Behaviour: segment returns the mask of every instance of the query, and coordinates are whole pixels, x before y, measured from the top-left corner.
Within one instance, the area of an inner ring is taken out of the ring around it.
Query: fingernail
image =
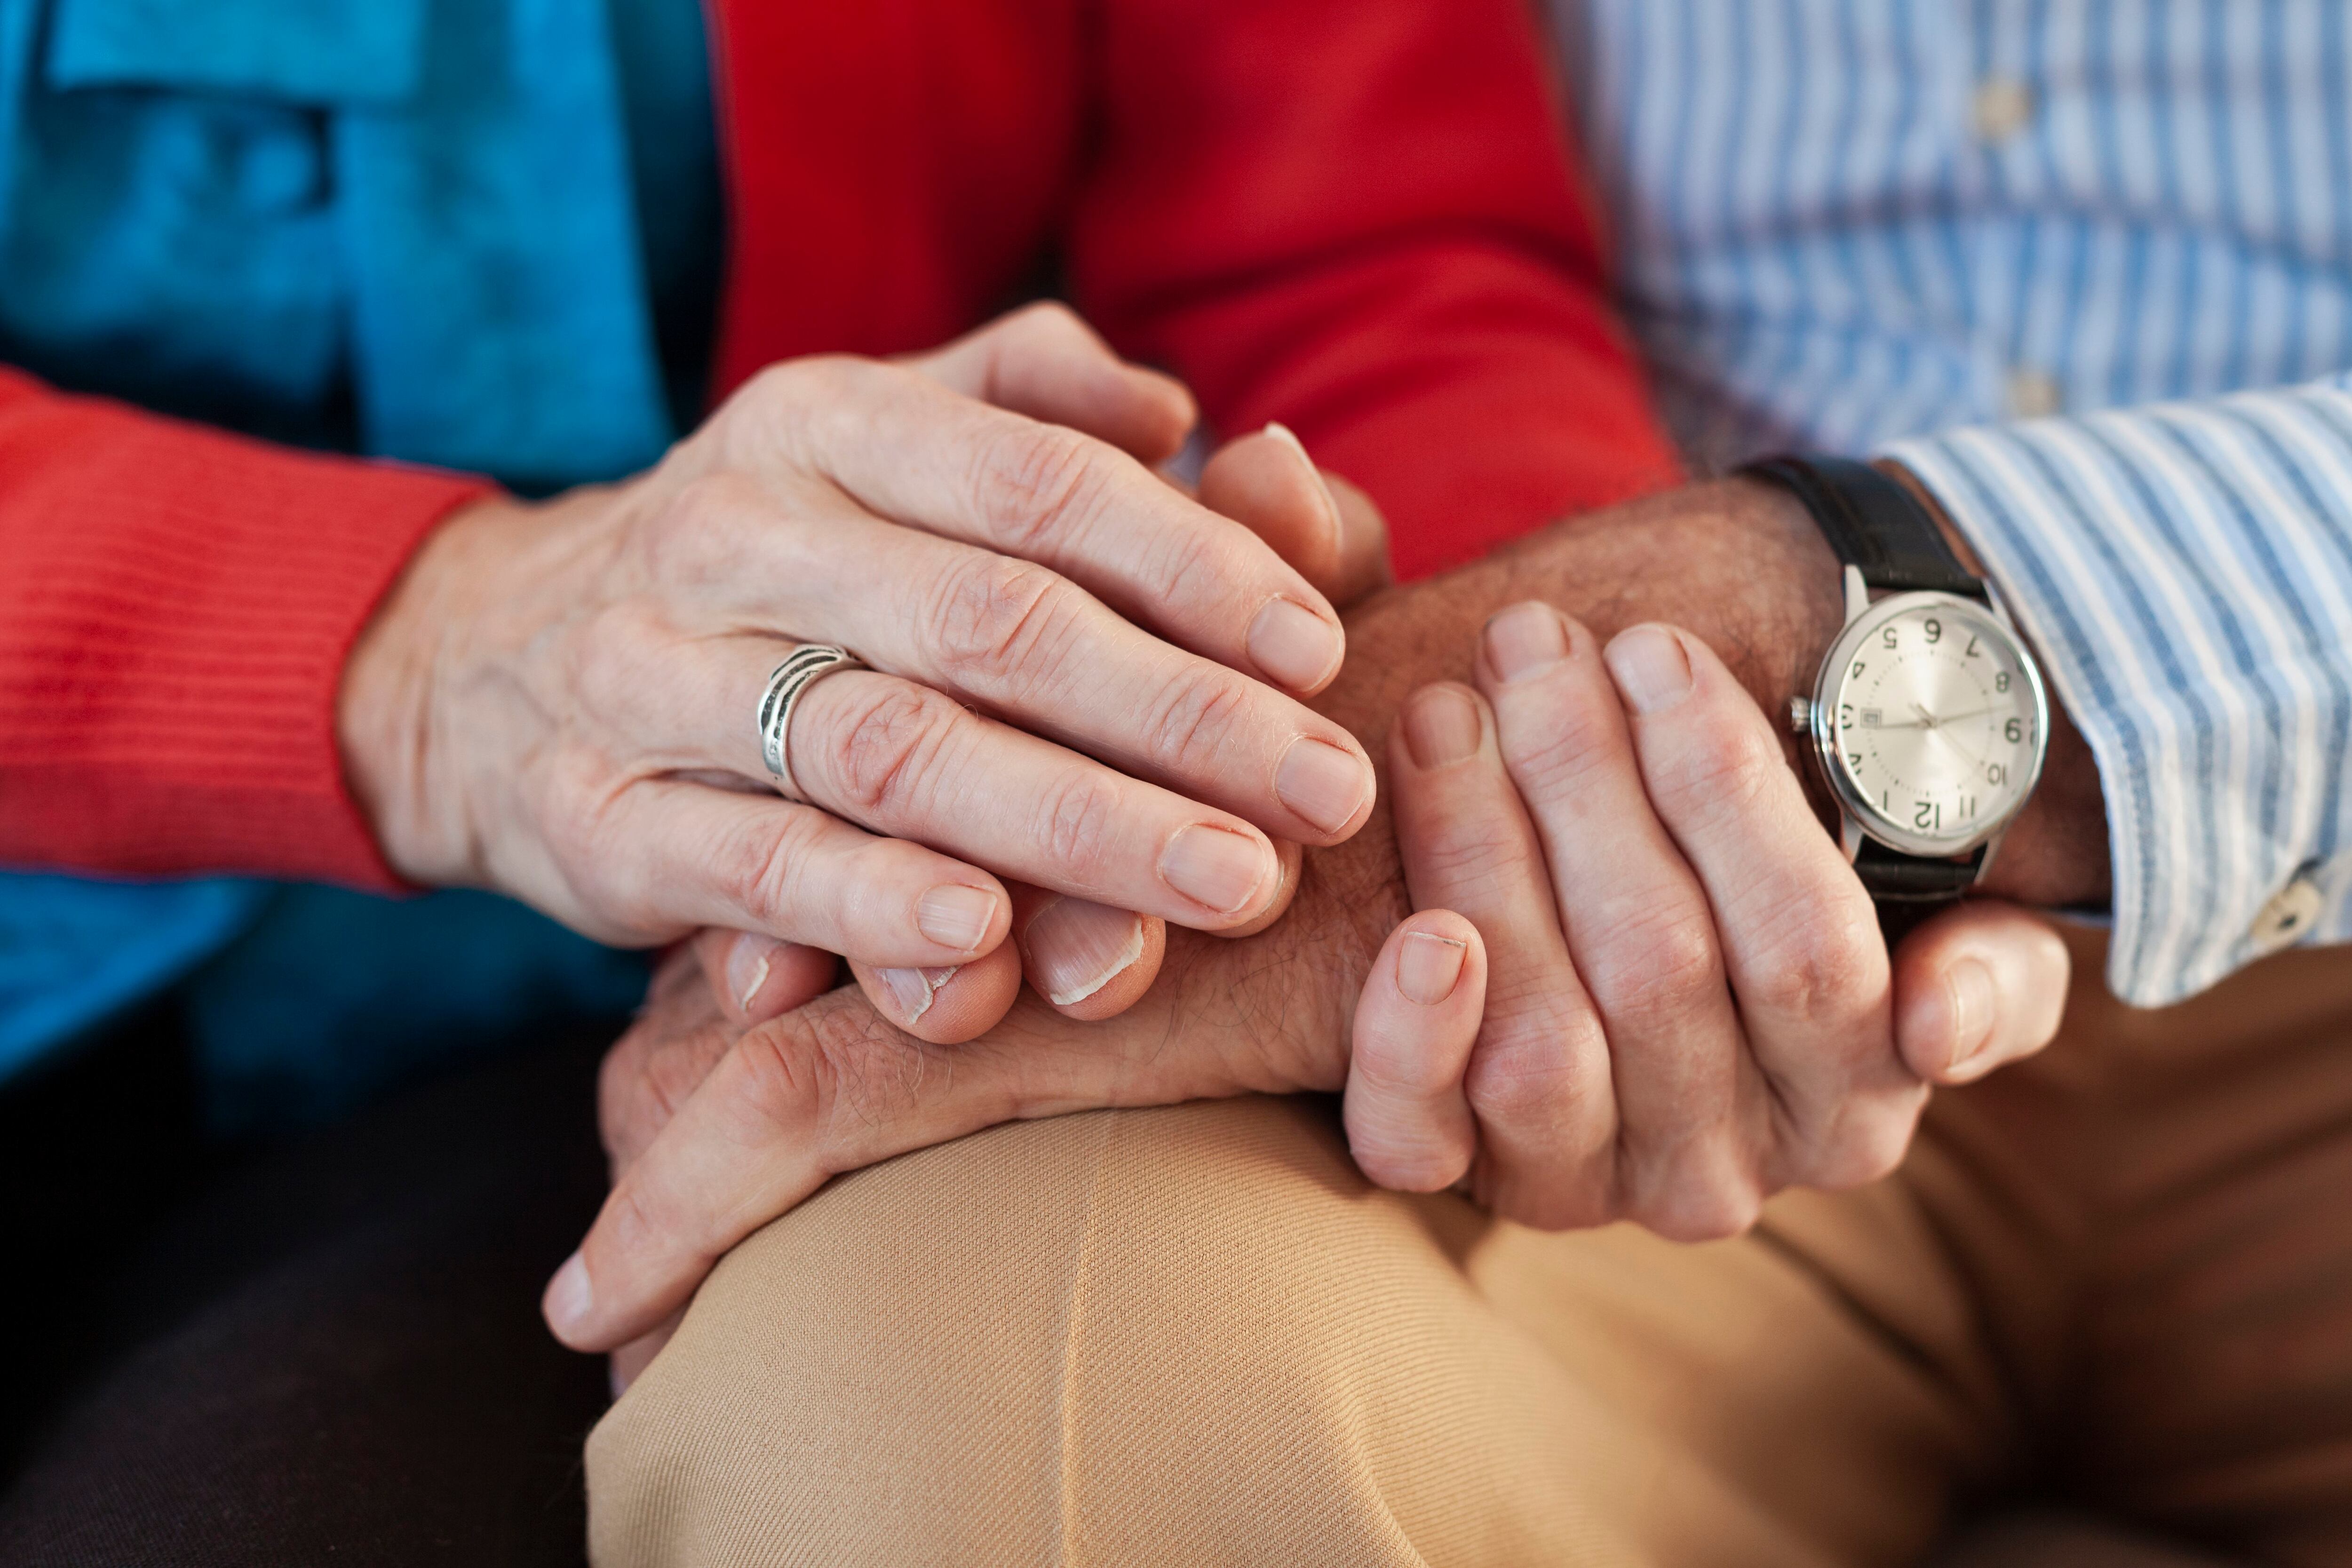
[[[1268,422],[1262,434],[1283,443],[1292,449],[1315,479],[1324,500],[1328,516],[1336,530],[1339,517],[1337,501],[1320,470],[1298,437],[1287,426],[1278,422]]]
[[[1033,917],[1023,932],[1022,945],[1034,982],[1056,1005],[1068,1005],[1087,999],[1135,963],[1145,948],[1143,921],[1136,914],[1087,900],[1064,897],[1054,900]]]
[[[1403,730],[1408,750],[1415,765],[1425,770],[1462,760],[1475,753],[1481,737],[1482,723],[1475,703],[1465,693],[1452,686],[1433,686],[1416,694],[1406,707]]]
[[[915,918],[919,931],[929,939],[959,952],[970,953],[985,939],[999,901],[993,892],[963,885],[949,884],[931,889],[919,900]]]
[[[1315,687],[1332,672],[1342,658],[1343,639],[1339,629],[1295,601],[1278,597],[1268,601],[1256,616],[1248,634],[1247,646],[1252,659],[1263,672],[1287,688],[1302,690]]]
[[[1570,651],[1568,638],[1558,614],[1547,605],[1531,603],[1512,606],[1491,618],[1484,630],[1487,657],[1497,676],[1507,682],[1527,678],[1567,658]]]
[[[926,1015],[933,1004],[938,990],[959,971],[960,966],[930,968],[876,969],[875,975],[898,1012],[902,1024],[912,1024]]]
[[[1266,880],[1270,857],[1266,848],[1255,840],[1223,828],[1195,824],[1180,830],[1170,842],[1159,867],[1164,880],[1180,894],[1219,913],[1234,914],[1253,904]]]
[[[1408,933],[1401,946],[1397,972],[1398,989],[1409,1000],[1422,1006],[1434,1006],[1452,994],[1462,973],[1466,954],[1466,944],[1458,940],[1419,931]]]
[[[761,934],[746,932],[739,935],[730,949],[726,967],[728,988],[738,1003],[740,1010],[749,1013],[755,996],[771,973],[774,957],[785,944]]]
[[[569,1332],[588,1317],[593,1305],[593,1288],[583,1256],[576,1250],[561,1267],[551,1282],[543,1303],[551,1326],[560,1333]]]
[[[1678,637],[1664,627],[1641,625],[1620,634],[1608,647],[1603,655],[1622,692],[1640,714],[1653,713],[1672,705],[1689,691],[1693,679],[1689,660]]]
[[[1948,972],[1947,984],[1952,1016],[1953,1045],[1948,1068],[1957,1071],[1985,1049],[1991,1037],[1997,1004],[1992,976],[1985,964],[1975,958],[1962,958]]]
[[[1320,741],[1302,736],[1291,743],[1277,767],[1276,793],[1293,811],[1326,833],[1338,833],[1357,814],[1371,786],[1369,766],[1356,755]]]

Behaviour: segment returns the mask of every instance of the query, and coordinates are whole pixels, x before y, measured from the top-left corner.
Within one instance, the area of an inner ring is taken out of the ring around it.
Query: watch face
[[[1837,792],[1871,836],[1910,854],[1957,855],[1989,837],[2021,805],[2040,773],[2048,709],[2039,673],[2011,632],[1984,605],[1942,594],[1902,594],[1879,601],[1847,627],[1823,671],[1816,700],[1814,734]]]

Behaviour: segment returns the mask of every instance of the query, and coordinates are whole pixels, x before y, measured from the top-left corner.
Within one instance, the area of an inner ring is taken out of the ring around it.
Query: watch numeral
[[[1850,705],[1840,704],[1838,723],[1841,728],[1851,727],[1854,721],[1853,710]]]
[[[1996,691],[2004,692],[2010,690],[2011,681],[2011,677],[2008,671],[2001,671],[1996,675],[1995,686]]]
[[[1847,753],[1847,759],[1851,768],[1857,771],[1862,767],[1864,759],[1862,753]]]
[[[1942,628],[1939,619],[1928,618],[1923,623],[1927,641],[1931,645],[1938,643],[1942,635]]]
[[[1882,631],[1882,640],[1885,647],[1890,649],[1897,648],[1899,645],[1898,631],[1895,626],[1888,626]]]
[[[1940,828],[1940,804],[1931,801],[1922,800],[1916,803],[1914,826],[1922,829]]]
[[[2006,740],[2012,743],[2021,742],[2022,738],[2021,721],[2016,718],[2011,718],[2005,722],[2004,732]]]
[[[1865,662],[1858,659],[1853,664],[1851,672],[1852,678],[1859,678],[1863,673],[1865,668]]]
[[[1986,766],[1986,774],[1989,783],[1996,786],[2004,785],[2008,779],[2008,769],[2005,764],[1998,763],[1988,763]]]
[[[1962,795],[1958,796],[1958,816],[1964,820],[1973,818],[1976,814],[1976,800],[1972,795]]]
[[[1979,638],[1972,636],[1965,651],[1965,657],[1975,658],[1979,656]]]

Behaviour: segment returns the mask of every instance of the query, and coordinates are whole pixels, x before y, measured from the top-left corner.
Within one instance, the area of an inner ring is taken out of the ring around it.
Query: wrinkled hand
[[[1171,931],[1162,982],[1118,1018],[1084,1026],[1024,996],[998,1026],[969,1045],[940,1049],[888,1026],[854,991],[837,991],[748,1030],[723,1012],[681,958],[658,1003],[609,1060],[603,1096],[617,1185],[587,1240],[551,1284],[544,1308],[559,1337],[580,1349],[610,1349],[646,1335],[682,1306],[714,1259],[836,1173],[1012,1118],[1249,1092],[1347,1089],[1354,1056],[1392,1067],[1356,1069],[1408,1121],[1421,1104],[1454,1115],[1453,1153],[1481,1016],[1512,1026],[1524,1000],[1484,985],[1487,953],[1474,924],[1445,910],[1409,914],[1399,848],[1383,811],[1347,845],[1307,855],[1290,917],[1246,942],[1219,942]],[[1384,735],[1411,691],[1432,679],[1471,673],[1477,628],[1500,607],[1530,595],[1571,605],[1595,641],[1661,613],[1704,625],[1704,641],[1737,655],[1726,668],[1768,711],[1780,709],[1837,627],[1836,569],[1815,533],[1756,487],[1706,486],[1596,514],[1436,583],[1381,595],[1350,617],[1352,640],[1382,657],[1352,661],[1323,702],[1363,735]],[[2043,1035],[2060,988],[2047,973],[2023,976],[1980,922],[2000,911],[1953,915],[1913,935],[1888,969],[1864,961],[1853,996],[1820,995],[1822,1008],[1892,1022],[1900,1059],[1923,1076],[1953,1076],[1970,1039],[1993,1061]],[[2014,887],[2078,887],[2099,816],[2063,786],[2012,832],[2001,866]],[[1458,984],[1434,1001],[1418,934],[1462,943]],[[1557,1220],[1567,1206],[1545,1187],[1501,1180],[1490,1175],[1496,1199]],[[1777,833],[1787,827],[1785,795],[1769,790],[1724,803]],[[1387,1167],[1390,1177],[1421,1184],[1446,1173],[1435,1159],[1428,1168]],[[1549,870],[1530,849],[1520,866],[1549,898]],[[1614,1175],[1585,1213],[1633,1190]],[[1524,970],[1512,952],[1497,958],[1498,987]],[[1659,1072],[1679,1071],[1677,1041],[1662,1040]],[[1561,942],[1557,906],[1532,931]],[[1723,694],[1711,671],[1708,699],[1694,714],[1716,712]],[[1722,1123],[1695,1119],[1701,1151]],[[1863,1075],[1876,1087],[1894,1076],[1880,1065]]]
[[[1278,910],[1290,884],[1277,840],[1328,845],[1352,834],[1371,807],[1372,768],[1356,739],[1299,701],[1331,679],[1344,647],[1339,617],[1320,593],[1261,540],[1154,475],[1193,420],[1190,396],[1167,378],[1119,363],[1065,310],[1037,308],[934,354],[899,364],[828,356],[764,372],[645,478],[530,506],[499,500],[469,508],[430,539],[353,652],[338,709],[349,773],[394,868],[418,883],[493,886],[608,942],[650,945],[718,924],[850,954],[888,1006],[928,971],[963,965],[1006,998],[1018,983],[1010,880],[1205,931],[1246,931]],[[771,794],[751,717],[771,669],[800,641],[840,642],[876,667],[820,680],[795,711],[789,759],[806,806]],[[1312,468],[1268,437],[1236,460],[1251,482],[1313,486]]]
[[[1142,996],[1157,975],[1166,950],[1165,922],[1152,916],[1010,880],[1012,946],[979,963],[924,969],[884,969],[856,960],[850,969],[886,1019],[926,1040],[944,1044],[968,1040],[999,1021],[1017,993],[1016,966],[1035,994],[1066,1016],[1086,1020],[1113,1016]],[[1343,479],[1318,471],[1294,434],[1277,425],[1223,446],[1203,467],[1195,498],[1212,510],[1248,528],[1329,600],[1345,608],[1390,584],[1386,523],[1366,496]],[[757,931],[705,931],[693,944],[723,1011],[740,1024],[765,1020],[815,994],[802,984],[814,967],[832,973],[830,958]],[[1297,847],[1279,842],[1286,890],[1265,913],[1220,934],[1248,935],[1278,915],[1297,872]]]
[[[1546,604],[1524,603],[1498,614],[1480,637],[1471,688],[1443,682],[1414,694],[1389,742],[1389,796],[1413,902],[1465,916],[1475,931],[1406,937],[1403,987],[1424,1009],[1359,1010],[1345,1110],[1351,1147],[1368,1176],[1394,1188],[1436,1191],[1469,1175],[1475,1196],[1502,1214],[1554,1229],[1629,1219],[1678,1240],[1744,1231],[1767,1196],[1790,1185],[1843,1188],[1884,1175],[1906,1150],[1931,1084],[1968,1081],[2047,1044],[2056,1029],[2069,970],[2066,949],[2042,921],[2012,905],[1977,902],[1941,915],[1906,938],[1891,964],[1868,894],[1819,822],[1766,717],[1713,652],[1689,634],[1654,623],[1627,629],[1609,643]],[[1483,1019],[1449,992],[1485,961]]]

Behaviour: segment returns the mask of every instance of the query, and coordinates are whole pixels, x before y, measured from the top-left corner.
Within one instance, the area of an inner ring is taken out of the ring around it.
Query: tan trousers
[[[2134,1015],[2101,994],[2096,940],[2075,938],[2078,985],[2064,1037],[2040,1061],[1937,1100],[1904,1170],[1858,1194],[1788,1195],[1746,1239],[1684,1248],[1629,1228],[1551,1236],[1486,1219],[1455,1197],[1401,1197],[1365,1186],[1323,1101],[1257,1100],[1078,1116],[1001,1128],[849,1176],[741,1246],[710,1278],[672,1345],[597,1428],[588,1446],[593,1560],[602,1568],[667,1564],[1909,1564],[1970,1490],[2021,1480],[2267,1561],[2352,1563],[2352,952],[2285,954],[2179,1009]]]

